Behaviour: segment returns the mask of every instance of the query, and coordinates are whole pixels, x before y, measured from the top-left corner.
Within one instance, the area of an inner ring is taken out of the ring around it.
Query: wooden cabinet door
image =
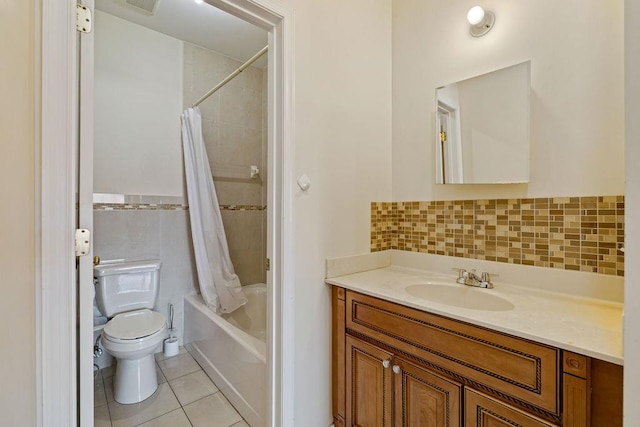
[[[394,359],[392,369],[394,373],[395,427],[461,427],[461,394],[462,386],[401,359]]]
[[[465,387],[465,427],[553,427],[554,425],[519,410],[473,390]]]
[[[392,377],[390,363],[392,355],[389,353],[348,335],[346,341],[346,388],[347,392],[346,413],[346,426],[351,427],[392,427]]]

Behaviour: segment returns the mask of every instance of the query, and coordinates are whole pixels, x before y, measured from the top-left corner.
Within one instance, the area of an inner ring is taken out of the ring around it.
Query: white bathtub
[[[228,399],[252,427],[261,427],[266,425],[266,347],[265,339],[266,325],[266,286],[262,284],[243,286],[243,290],[248,300],[246,305],[232,313],[219,316],[205,305],[200,295],[185,296],[185,344],[191,353]]]

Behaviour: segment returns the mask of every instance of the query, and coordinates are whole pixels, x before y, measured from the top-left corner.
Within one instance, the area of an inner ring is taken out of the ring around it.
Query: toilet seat
[[[105,326],[103,332],[104,338],[114,342],[132,342],[151,339],[153,335],[163,334],[166,330],[166,320],[163,314],[147,309],[141,309],[115,315]]]

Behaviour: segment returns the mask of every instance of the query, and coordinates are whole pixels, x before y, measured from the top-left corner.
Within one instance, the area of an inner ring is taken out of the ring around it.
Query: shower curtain
[[[186,109],[181,117],[185,171],[191,228],[199,287],[205,303],[216,312],[229,313],[245,304],[247,300],[241,290],[241,283],[234,270],[230,257],[217,197],[202,134],[201,115],[198,107]]]

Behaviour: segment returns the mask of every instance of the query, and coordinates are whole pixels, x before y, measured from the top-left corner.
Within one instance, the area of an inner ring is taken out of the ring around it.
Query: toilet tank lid
[[[100,264],[94,267],[94,276],[98,277],[119,274],[139,273],[156,271],[160,269],[161,265],[161,260],[144,260],[140,261],[119,262]]]

